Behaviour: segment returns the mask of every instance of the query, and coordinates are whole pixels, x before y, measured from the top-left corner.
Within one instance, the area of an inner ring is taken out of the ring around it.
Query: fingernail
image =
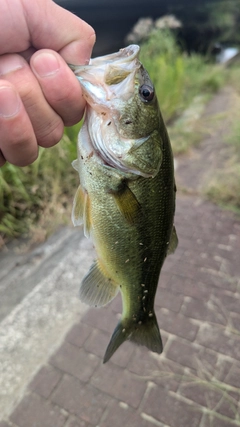
[[[22,68],[25,64],[25,60],[19,55],[11,54],[6,54],[1,58],[0,67],[0,76],[4,76],[12,72]]]
[[[0,90],[0,116],[5,118],[9,118],[14,116],[19,112],[21,103],[20,104],[20,99],[17,93],[13,88],[9,87],[1,87]]]
[[[45,77],[53,75],[57,73],[60,68],[60,65],[58,60],[54,54],[50,53],[43,52],[45,53],[40,53],[34,57],[32,58],[31,65],[36,73],[41,77]]]

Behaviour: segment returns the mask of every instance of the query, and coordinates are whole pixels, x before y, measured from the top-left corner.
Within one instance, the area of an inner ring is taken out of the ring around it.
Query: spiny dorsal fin
[[[114,298],[118,292],[119,288],[117,284],[112,281],[105,273],[103,268],[100,264],[99,259],[92,264],[92,265],[89,271],[85,277],[84,277],[80,287],[80,297],[81,301],[91,306],[104,306]]]

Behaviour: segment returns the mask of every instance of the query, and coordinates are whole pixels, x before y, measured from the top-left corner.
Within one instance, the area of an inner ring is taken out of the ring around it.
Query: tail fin
[[[145,346],[150,350],[159,354],[162,352],[163,348],[161,337],[156,317],[153,312],[151,317],[146,318],[142,323],[140,322],[137,323],[132,321],[130,322],[123,319],[119,322],[114,331],[105,353],[103,363],[106,363],[112,356],[119,347],[125,340],[129,340],[139,345]]]

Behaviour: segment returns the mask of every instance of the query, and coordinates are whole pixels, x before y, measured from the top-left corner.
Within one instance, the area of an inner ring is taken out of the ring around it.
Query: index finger
[[[45,7],[42,7],[42,0],[37,3],[38,9],[36,12],[36,2],[29,2],[29,0],[24,0],[23,3],[28,9],[28,24],[31,37],[34,47],[38,49],[43,48],[49,48],[59,52],[66,62],[71,63],[78,63],[83,64],[88,63],[91,56],[92,49],[95,42],[95,33],[92,27],[82,20],[73,14],[59,6],[52,1],[45,1]]]
[[[0,21],[4,28],[4,40],[6,41],[1,48],[1,54],[8,52],[19,52],[27,50],[31,45],[36,49],[48,48],[57,51],[63,57],[66,62],[76,64],[83,64],[88,63],[91,56],[92,49],[95,42],[95,33],[92,27],[82,20],[70,12],[62,8],[51,0],[36,0],[32,2],[28,0],[12,0],[10,3],[5,0],[1,0],[3,9],[6,2],[7,6],[4,14],[1,14]],[[17,25],[18,37],[13,37],[13,33],[16,34],[16,19]]]

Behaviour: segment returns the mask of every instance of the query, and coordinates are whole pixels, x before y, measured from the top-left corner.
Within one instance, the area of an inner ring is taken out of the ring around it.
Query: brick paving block
[[[159,279],[158,285],[158,289],[159,287],[164,288],[168,288],[171,281],[172,272],[169,272],[165,271],[165,263],[161,272]]]
[[[104,393],[101,392],[91,385],[89,384],[85,384],[76,378],[75,378],[66,374],[52,396],[51,400],[59,406],[63,408],[71,414],[75,415],[80,420],[82,420],[95,426],[97,425],[101,418],[103,413],[108,405],[111,401],[111,398]]]
[[[204,346],[214,350],[219,353],[235,358],[237,360],[239,360],[240,348],[240,338],[238,334],[226,334],[224,329],[222,327],[215,325],[203,325],[200,329],[196,341],[200,344]]]
[[[226,313],[229,314],[232,312],[238,314],[239,316],[240,312],[240,294],[238,293],[227,294],[224,292],[218,290],[214,292],[214,293],[216,297],[222,305],[223,306]]]
[[[124,427],[154,427],[154,425],[158,425],[158,422],[155,424],[153,420],[149,421],[145,419],[144,418],[144,414],[142,417],[140,414],[136,413],[134,413],[127,421]]]
[[[197,409],[196,405],[192,405],[180,400],[176,396],[169,393],[161,387],[157,386],[157,387],[151,389],[147,399],[143,407],[143,412],[153,417],[164,424],[174,427],[199,427],[202,416],[201,411]]]
[[[211,269],[207,269],[209,270],[199,271],[197,272],[195,278],[196,282],[202,282],[209,286],[213,286],[221,289],[230,291],[235,292],[237,288],[237,279],[236,281],[232,280],[232,278],[228,276],[223,275],[217,272],[211,271]]]
[[[107,308],[92,308],[87,311],[87,313],[83,316],[82,321],[82,323],[84,323],[94,328],[99,329],[103,331],[108,332],[112,334],[118,322],[118,318],[117,315]]]
[[[109,362],[105,365],[100,365],[98,369],[92,377],[91,382],[95,387],[104,392],[122,401],[135,408],[138,407],[142,399],[146,389],[146,383],[140,379],[135,378],[130,372],[122,369],[115,365]]]
[[[91,334],[85,343],[84,346],[87,352],[92,353],[99,357],[102,360],[110,338],[108,333],[107,335],[107,333],[97,329],[93,329],[92,333]]]
[[[164,358],[160,355],[157,355],[148,351],[143,351],[139,348],[137,348],[134,353],[128,365],[128,370],[141,377],[160,385],[168,390],[175,391],[178,389],[179,382],[184,372],[184,368],[176,364],[171,361]]]
[[[204,379],[200,379],[202,378],[197,376],[192,378],[192,382],[190,378],[183,381],[178,391],[180,395],[210,410],[214,410],[217,404],[221,401],[223,393],[219,390],[217,390],[217,387],[213,389],[211,382],[204,382]]]
[[[229,317],[230,323],[232,325],[232,329],[235,329],[236,333],[240,333],[240,316],[234,313],[231,313]]]
[[[222,373],[222,369],[220,367],[217,353],[213,351],[203,347],[202,347],[198,350],[196,349],[195,357],[197,369],[197,373],[203,378],[205,374],[209,377],[214,377],[220,379],[220,377]]]
[[[99,356],[102,361],[108,344],[110,340],[110,336],[106,333],[98,330],[94,330],[89,338],[85,343],[84,348],[89,352]],[[112,357],[110,361],[122,367],[126,367],[129,361],[134,350],[134,345],[129,342],[124,342]]]
[[[36,392],[38,394],[43,397],[47,399],[50,395],[57,384],[60,380],[62,376],[62,373],[61,373],[52,366],[48,365],[49,366],[43,366],[40,370],[35,376],[29,385],[29,389]]]
[[[90,335],[93,330],[93,328],[87,325],[80,322],[80,323],[74,325],[69,332],[66,337],[65,340],[70,343],[78,347],[82,347],[84,343]]]
[[[123,368],[127,367],[128,364],[131,359],[132,355],[133,354],[136,347],[137,346],[132,343],[133,342],[125,341],[111,358],[111,362]]]
[[[230,385],[237,388],[240,392],[240,363],[236,364],[234,364],[233,363],[226,376],[223,381]],[[240,397],[239,395],[239,399],[240,401]],[[238,361],[239,363],[239,360]]]
[[[93,425],[91,425],[83,420],[72,419],[67,422],[67,424],[63,427],[93,427]]]
[[[237,424],[233,421],[230,419],[223,419],[222,417],[211,415],[206,415],[205,421],[203,425],[207,427],[207,426],[216,427],[237,427]]]
[[[197,360],[198,356],[198,348],[193,344],[189,344],[181,341],[177,339],[176,339],[171,342],[171,343],[169,347],[165,356],[167,358],[185,367],[196,370],[198,366]]]
[[[122,302],[121,293],[119,292],[118,294],[109,305],[108,308],[113,311],[117,313],[122,313]]]
[[[194,280],[187,279],[183,277],[174,274],[172,275],[171,284],[171,288],[173,292],[177,292],[182,294],[186,296],[195,297],[204,300],[204,301],[209,299],[211,295],[212,289],[207,285],[201,282],[197,282]]]
[[[123,403],[118,401],[114,400],[110,406],[109,404],[109,407],[107,415],[103,421],[101,423],[101,427],[125,427],[130,417],[135,413],[134,409]]]
[[[89,380],[100,361],[98,357],[94,355],[87,353],[84,349],[74,346],[67,342],[64,342],[58,351],[51,357],[50,362],[52,365],[61,370],[72,375],[85,382]]]
[[[66,421],[67,416],[63,414],[59,408],[52,404],[47,402],[39,396],[35,394],[31,393],[23,398],[23,399],[14,411],[10,417],[10,420],[18,426],[21,427],[63,427]]]
[[[191,298],[190,301],[185,302],[183,307],[182,312],[185,316],[198,320],[206,321],[226,325],[226,319],[220,308],[217,305],[210,301],[205,301],[205,302],[199,299],[193,298]]]
[[[189,279],[193,279],[194,278],[196,274],[197,268],[195,264],[187,263],[189,262],[178,261],[178,262],[174,264],[173,270],[174,274],[176,274],[184,277]]]
[[[144,377],[148,377],[154,375],[155,372],[159,371],[161,364],[161,355],[155,355],[143,347],[135,347],[135,349],[132,357],[128,365],[127,369],[137,375]]]
[[[180,295],[177,295],[170,290],[170,291],[166,289],[162,288],[158,288],[156,295],[155,302],[155,306],[168,309],[177,313],[179,312],[183,302],[183,295],[179,294]]]
[[[156,374],[154,379],[152,379],[156,384],[168,390],[176,392],[179,387],[180,382],[181,383],[183,376],[185,376],[184,367],[178,364],[166,359],[161,365],[161,367],[158,373]]]
[[[217,413],[229,418],[233,420],[234,421],[239,421],[239,403],[240,399],[239,392],[238,393],[226,392],[217,408]],[[224,388],[224,384],[222,384],[223,386]]]
[[[190,319],[183,316],[179,314],[176,314],[172,312],[161,309],[157,309],[156,311],[159,327],[167,332],[178,336],[186,339],[193,342],[198,332],[199,326],[193,323]]]

